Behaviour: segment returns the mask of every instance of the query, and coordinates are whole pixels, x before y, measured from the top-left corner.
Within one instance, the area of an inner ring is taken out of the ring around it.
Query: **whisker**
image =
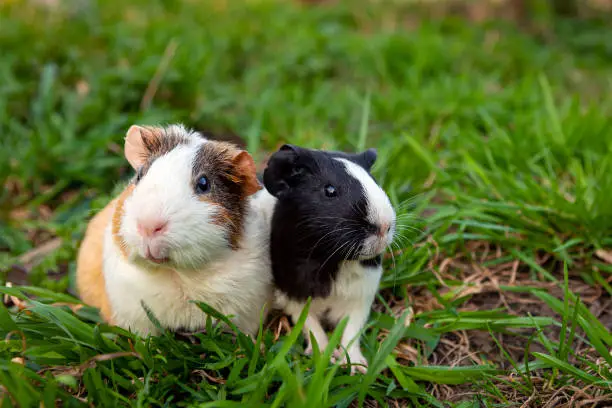
[[[402,225],[398,227],[396,227],[396,230],[400,230],[406,229],[420,233],[424,233],[424,231],[416,227],[415,227],[408,225]]]
[[[317,247],[322,240],[331,234],[335,232],[344,231],[342,230],[346,230],[349,228],[344,228],[337,230],[333,230],[326,234],[317,241],[313,246],[308,256],[308,258],[309,260],[313,252]]]
[[[336,249],[322,264],[320,270],[321,270],[326,263],[341,249],[352,242],[348,241],[347,241]]]
[[[396,205],[399,210],[404,209],[410,205],[416,203],[420,200],[424,198],[425,194],[426,193],[417,193],[411,197],[407,198]]]
[[[393,243],[390,244],[392,245],[388,245],[387,248],[391,250],[390,251],[392,259],[392,272],[394,280],[393,281],[393,290],[397,289],[396,288],[397,276],[396,266],[396,262],[394,252],[392,246]]]

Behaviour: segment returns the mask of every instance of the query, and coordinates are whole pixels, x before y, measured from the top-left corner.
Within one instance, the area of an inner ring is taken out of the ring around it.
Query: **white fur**
[[[125,201],[124,208],[125,213],[121,226],[121,234],[130,248],[130,261],[157,267],[144,259],[146,244],[157,246],[159,251],[170,257],[172,266],[181,269],[193,269],[206,262],[227,252],[228,248],[225,228],[211,223],[211,218],[218,212],[218,206],[199,200],[193,192],[192,179],[192,170],[194,158],[199,148],[206,141],[194,139],[189,145],[179,145],[170,152],[155,160],[145,176],[136,186],[131,196]],[[165,219],[169,223],[167,233],[146,243],[141,235],[137,232],[137,219]]]
[[[325,313],[329,312],[328,316],[335,324],[347,316],[348,321],[341,339],[341,346],[345,349],[352,364],[358,364],[350,369],[353,373],[357,370],[365,371],[363,366],[367,366],[367,361],[361,352],[359,337],[364,326],[369,316],[370,309],[377,291],[382,273],[382,267],[372,268],[363,268],[358,261],[345,261],[340,266],[336,280],[333,284],[330,297],[312,299],[308,315],[304,325],[304,331],[312,333],[320,349],[327,347],[328,341],[327,335],[321,326],[320,319]],[[294,322],[297,322],[304,306],[304,302],[289,299],[286,295],[276,290],[276,304],[289,314]],[[307,353],[312,352],[312,345],[308,337]],[[343,357],[341,361],[347,361]]]
[[[143,301],[165,328],[194,330],[204,328],[207,316],[192,301],[203,301],[226,315],[233,315],[233,321],[244,332],[254,334],[258,330],[261,312],[271,296],[271,274],[269,258],[270,211],[266,206],[267,191],[262,190],[249,198],[243,234],[237,250],[233,251],[229,248],[225,229],[210,222],[216,211],[215,205],[199,200],[193,192],[191,170],[194,157],[199,145],[207,142],[195,137],[188,146],[179,146],[156,160],[125,202],[121,231],[128,246],[129,260],[123,257],[113,239],[110,224],[105,233],[103,269],[114,323],[142,334],[156,332],[141,305]],[[161,217],[168,220],[167,236],[154,239],[146,244],[137,232],[136,221],[138,217]],[[170,267],[157,265],[143,258],[146,245],[158,245],[157,249],[170,257]]]
[[[396,216],[393,208],[387,195],[382,189],[367,172],[364,168],[346,159],[336,159],[344,164],[348,174],[359,181],[362,186],[368,202],[368,211],[367,220],[374,225],[387,225],[391,227],[390,232],[381,237],[377,236],[371,236],[364,241],[361,259],[369,259],[380,253],[384,252],[394,233]]]
[[[340,264],[336,279],[332,285],[331,293],[327,298],[313,298],[304,326],[305,333],[311,332],[321,350],[327,347],[328,341],[327,335],[321,326],[320,319],[325,313],[335,324],[347,316],[348,321],[341,339],[341,346],[345,349],[352,364],[351,373],[358,371],[365,372],[367,361],[361,352],[359,337],[369,315],[371,307],[378,289],[382,273],[382,266],[365,268],[357,261],[345,261]],[[382,253],[393,238],[396,216],[388,196],[363,168],[345,159],[336,159],[343,163],[348,173],[360,182],[368,201],[368,221],[377,225],[388,224],[392,229],[382,237],[373,236],[366,239],[362,256],[364,260]],[[284,309],[296,323],[306,303],[289,299],[286,295],[276,290],[276,305]],[[308,335],[306,353],[312,352],[312,346]],[[341,361],[346,362],[346,357],[340,357]]]

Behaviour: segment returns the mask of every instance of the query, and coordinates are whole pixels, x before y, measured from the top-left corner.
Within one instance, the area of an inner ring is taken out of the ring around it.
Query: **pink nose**
[[[389,223],[383,223],[380,227],[378,233],[378,234],[380,237],[384,237],[385,235],[391,231],[391,224]]]
[[[139,220],[137,223],[137,229],[140,235],[147,237],[152,237],[163,234],[166,231],[168,222],[164,220],[158,219],[150,219],[146,220]]]

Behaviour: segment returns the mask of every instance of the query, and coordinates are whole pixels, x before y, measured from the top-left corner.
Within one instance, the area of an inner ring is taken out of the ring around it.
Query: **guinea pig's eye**
[[[207,177],[203,176],[198,179],[196,186],[196,193],[199,194],[203,194],[207,193],[210,189],[210,183],[207,178]]]
[[[336,188],[332,185],[327,185],[324,187],[325,195],[328,197],[335,197],[337,196],[337,192]]]

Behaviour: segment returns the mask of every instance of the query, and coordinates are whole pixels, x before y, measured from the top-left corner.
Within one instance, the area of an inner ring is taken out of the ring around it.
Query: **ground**
[[[487,13],[461,15],[436,8],[433,19],[410,2],[333,2],[305,5],[287,1],[212,2],[18,1],[0,1],[0,132],[3,138],[0,153],[0,267],[5,297],[0,312],[0,397],[3,406],[63,405],[136,406],[433,406],[612,407],[612,194],[612,58],[610,17],[559,22],[541,7],[527,20],[490,20]],[[178,122],[245,145],[262,166],[268,154],[285,141],[311,147],[355,151],[376,146],[380,155],[373,171],[400,214],[400,229],[385,261],[385,274],[362,346],[371,366],[365,376],[349,376],[346,368],[330,365],[325,355],[304,356],[299,331],[288,332],[286,318],[275,314],[264,326],[255,345],[240,333],[224,334],[210,326],[206,333],[169,334],[145,340],[100,322],[95,310],[80,305],[74,295],[74,258],[88,219],[108,202],[121,182],[132,176],[122,155],[121,141],[129,125]]]

